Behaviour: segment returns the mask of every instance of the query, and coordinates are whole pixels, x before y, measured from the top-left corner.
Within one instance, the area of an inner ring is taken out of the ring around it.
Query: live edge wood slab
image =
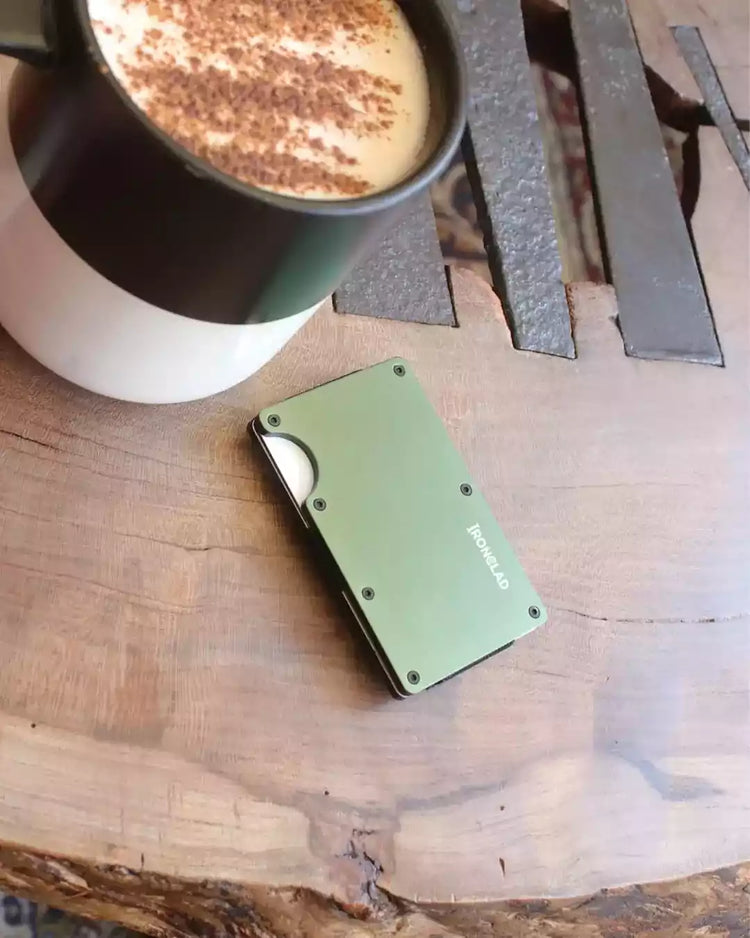
[[[584,903],[563,899],[606,888],[686,876],[750,858],[750,373],[748,191],[717,129],[701,129],[702,184],[693,230],[725,367],[626,358],[611,288],[581,284],[569,286],[576,360],[514,351],[498,299],[470,273],[453,271],[451,283],[458,327],[399,323],[324,312],[255,380],[204,403],[155,409],[109,402],[58,381],[0,333],[0,888],[161,935],[327,938],[526,936],[695,935],[707,928],[734,938],[747,934],[748,865],[670,885],[610,891]],[[302,535],[244,431],[249,418],[274,400],[393,355],[409,357],[551,611],[549,625],[482,666],[412,701],[393,702],[352,636],[351,625],[309,557]],[[734,109],[742,117],[747,87],[746,5],[728,0],[711,10],[687,0],[629,0],[643,55],[682,92],[699,96],[668,26],[699,25]]]
[[[639,360],[625,357],[610,287],[570,287],[577,361],[514,350],[495,294],[469,272],[452,274],[458,328],[401,323],[321,312],[275,361],[246,385],[200,404],[154,408],[114,403],[76,389],[46,372],[4,336],[0,344],[0,887],[39,896],[162,934],[313,935],[449,935],[481,933],[437,922],[430,904],[446,903],[465,916],[468,904],[525,896],[571,896],[621,884],[679,877],[750,857],[748,663],[750,656],[749,465],[747,190],[716,129],[701,130],[704,181],[694,226],[726,367]],[[303,537],[244,431],[249,417],[276,399],[396,354],[410,359],[552,612],[548,626],[467,674],[411,701],[391,700],[352,637],[349,622],[310,560]]]

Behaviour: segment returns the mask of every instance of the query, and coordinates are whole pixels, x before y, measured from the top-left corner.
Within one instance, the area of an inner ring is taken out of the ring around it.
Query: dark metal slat
[[[455,319],[433,212],[429,196],[425,195],[415,199],[376,253],[357,268],[335,296],[336,309],[341,312],[433,324],[454,325]]]
[[[575,357],[569,311],[562,282],[562,269],[542,141],[519,0],[451,0],[468,64],[471,101],[469,116],[470,137],[464,153],[483,227],[494,285],[501,298],[518,348],[569,357]]]
[[[672,29],[684,59],[690,68],[703,96],[705,105],[739,169],[746,187],[750,190],[750,150],[744,136],[740,131],[718,75],[698,28],[691,26],[677,26]]]
[[[643,66],[625,0],[570,0],[571,21],[577,53],[598,202],[601,212],[609,266],[618,301],[620,326],[628,355],[650,359],[671,359],[718,364],[723,363],[710,309],[647,86]]]

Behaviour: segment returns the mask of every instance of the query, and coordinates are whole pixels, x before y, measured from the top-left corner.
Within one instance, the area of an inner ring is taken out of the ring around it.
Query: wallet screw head
[[[473,491],[472,486],[467,483],[463,483],[460,487],[460,491],[464,496],[468,496],[472,495]]]
[[[370,600],[374,599],[375,593],[373,589],[369,587],[365,587],[362,591],[362,595],[365,600]]]
[[[394,374],[399,377],[405,376],[406,372],[406,368],[400,364],[396,364],[393,368]]]
[[[541,614],[541,610],[536,606],[532,605],[529,608],[528,612],[531,618],[536,619],[540,618]]]
[[[410,684],[415,685],[420,682],[420,674],[416,671],[413,670],[408,672],[407,679]]]
[[[271,414],[267,419],[268,425],[275,428],[280,426],[281,420],[279,416],[275,414]]]
[[[320,511],[325,511],[327,504],[325,500],[321,498],[316,498],[313,502],[313,506],[315,510]]]

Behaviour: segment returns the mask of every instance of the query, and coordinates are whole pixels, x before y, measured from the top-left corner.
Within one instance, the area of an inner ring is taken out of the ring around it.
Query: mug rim
[[[456,28],[443,0],[428,0],[440,18],[451,46],[456,74],[456,100],[451,103],[451,116],[439,144],[413,173],[387,189],[361,197],[334,200],[310,199],[281,194],[241,181],[222,171],[189,150],[160,128],[135,102],[115,76],[99,45],[90,17],[88,0],[74,0],[79,23],[83,31],[86,47],[100,74],[135,118],[194,173],[218,185],[227,186],[239,194],[256,199],[278,209],[306,214],[342,217],[380,212],[402,203],[423,190],[444,170],[462,138],[467,121],[468,89],[466,65]],[[399,6],[403,6],[401,0],[396,0]]]

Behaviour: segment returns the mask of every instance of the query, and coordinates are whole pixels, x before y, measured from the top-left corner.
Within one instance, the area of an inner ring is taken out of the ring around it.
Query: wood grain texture
[[[747,813],[749,596],[747,328],[735,297],[747,295],[744,243],[718,238],[718,228],[741,229],[748,197],[716,130],[702,134],[708,181],[696,221],[727,353],[726,369],[640,362],[623,356],[611,290],[582,286],[572,292],[579,360],[575,363],[515,352],[491,289],[468,274],[455,275],[459,330],[378,321],[323,312],[258,378],[209,402],[157,409],[108,402],[59,382],[4,340],[0,376],[0,653],[5,664],[0,675],[0,840],[47,852],[174,876],[315,889],[346,903],[370,904],[373,884],[408,900],[448,901],[579,894],[604,886],[680,875],[740,860],[750,853]],[[308,559],[302,538],[244,435],[248,416],[281,397],[396,353],[410,358],[552,612],[551,623],[503,656],[411,702],[391,701],[360,658],[345,618]]]
[[[154,409],[105,401],[55,379],[3,336],[0,346],[0,887],[125,922],[156,935],[471,938],[478,935],[631,936],[658,904],[658,888],[645,892],[643,911],[604,921],[624,903],[600,897],[598,926],[573,904],[547,905],[546,899],[706,870],[750,857],[750,674],[750,490],[748,194],[716,129],[700,131],[703,177],[694,230],[725,357],[724,369],[627,359],[622,351],[612,290],[579,284],[570,290],[579,359],[573,362],[514,351],[494,293],[469,273],[454,274],[458,330],[322,313],[253,381],[204,403]],[[395,354],[410,358],[552,613],[550,624],[503,655],[413,701],[391,701],[351,637],[351,625],[309,559],[302,535],[244,431],[248,418],[274,400]],[[467,903],[545,896],[537,907],[467,908]],[[670,903],[649,934],[680,935]],[[705,879],[662,889],[721,891]],[[739,881],[731,910],[741,916],[745,881]],[[724,929],[734,938],[745,923],[738,917]],[[718,930],[695,914],[690,928]]]

